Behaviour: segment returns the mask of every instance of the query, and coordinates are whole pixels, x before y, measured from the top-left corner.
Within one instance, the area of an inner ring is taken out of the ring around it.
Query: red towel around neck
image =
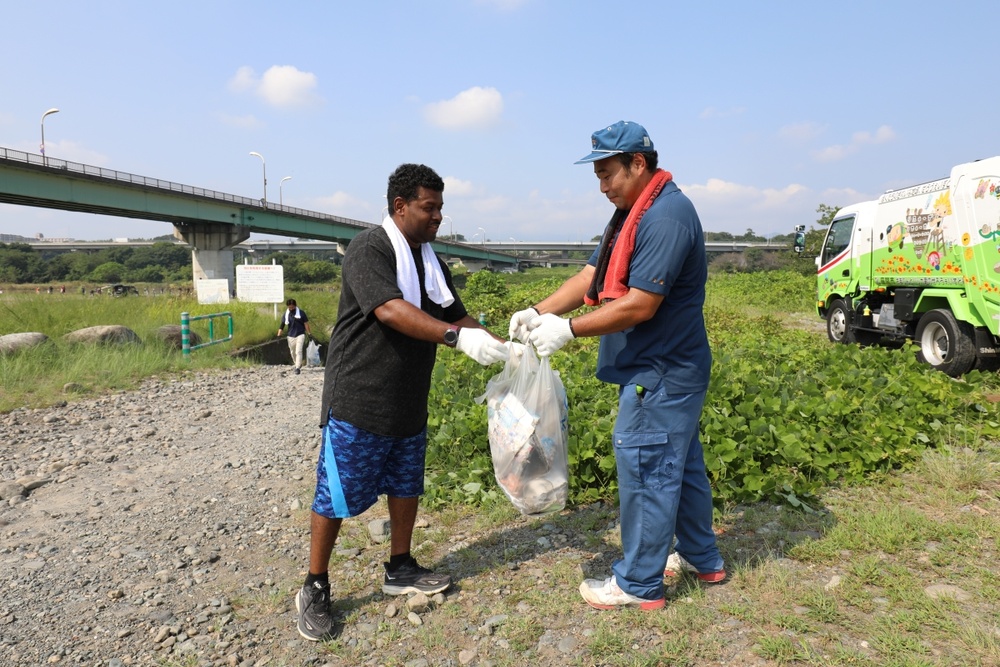
[[[651,206],[666,184],[672,180],[672,174],[661,169],[657,169],[622,223],[619,231],[616,225],[610,224],[603,237],[594,280],[584,299],[586,305],[595,305],[624,296],[628,291],[629,266],[634,250],[638,226],[643,216]]]

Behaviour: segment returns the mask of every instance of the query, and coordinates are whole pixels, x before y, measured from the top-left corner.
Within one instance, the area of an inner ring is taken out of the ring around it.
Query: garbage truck
[[[953,166],[949,177],[886,192],[878,200],[859,203],[839,210],[828,227],[817,264],[817,311],[826,320],[827,335],[832,342],[866,345],[900,345],[913,340],[920,360],[956,378],[973,369],[1000,370],[1000,156]]]

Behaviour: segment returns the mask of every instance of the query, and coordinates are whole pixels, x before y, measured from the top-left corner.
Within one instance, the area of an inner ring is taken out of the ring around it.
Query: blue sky
[[[425,162],[445,178],[445,223],[471,240],[586,240],[600,233],[612,212],[589,165],[572,164],[589,151],[591,132],[623,118],[646,126],[666,168],[695,203],[707,231],[787,233],[797,224],[814,224],[818,204],[849,205],[894,188],[947,176],[951,165],[1000,154],[996,46],[1000,14],[996,2],[668,2],[516,0],[447,0],[366,2],[130,1],[3,2],[0,80],[0,146],[38,153],[41,115],[49,108],[61,109],[44,120],[47,155],[250,197],[262,195],[262,164],[250,151],[265,156],[269,201],[282,199],[288,205],[369,221],[380,221],[387,175],[401,162]],[[0,205],[0,232],[84,239],[148,237],[171,232],[164,223]]]

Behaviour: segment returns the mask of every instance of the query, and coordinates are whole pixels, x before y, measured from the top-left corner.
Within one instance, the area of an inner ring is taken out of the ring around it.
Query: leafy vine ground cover
[[[995,403],[985,399],[997,387],[995,376],[973,372],[958,382],[918,362],[910,349],[863,348],[828,343],[824,337],[784,326],[782,316],[789,311],[801,312],[813,302],[811,279],[790,272],[715,276],[710,282],[706,319],[714,356],[713,370],[702,421],[702,437],[717,506],[770,500],[808,509],[818,492],[834,483],[861,482],[866,476],[909,465],[929,449],[1000,436],[1000,417]],[[495,369],[482,369],[458,355],[439,355],[431,397],[429,500],[433,503],[480,502],[498,497],[489,457],[485,409],[474,401]],[[597,339],[575,340],[551,359],[566,388],[569,407],[570,498],[576,504],[615,497],[617,489],[611,431],[617,408],[617,389],[594,379]],[[557,286],[557,280],[509,287],[499,277],[484,273],[481,280],[471,277],[464,297],[471,311],[485,312],[491,322],[505,323],[510,313],[540,300]]]

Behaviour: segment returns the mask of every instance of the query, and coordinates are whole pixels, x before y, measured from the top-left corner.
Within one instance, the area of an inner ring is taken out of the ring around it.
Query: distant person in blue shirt
[[[619,385],[619,408],[613,435],[619,487],[622,558],[613,563],[610,578],[584,580],[579,590],[586,603],[601,610],[633,605],[648,610],[665,606],[663,579],[688,572],[706,583],[720,583],[726,576],[712,527],[712,497],[699,436],[699,422],[710,376],[711,354],[703,317],[707,266],[702,227],[692,203],[675,184],[670,173],[658,168],[658,156],[644,127],[622,120],[592,134],[592,152],[576,163],[592,163],[603,194],[615,205],[615,212],[587,266],[534,307],[513,314],[509,336],[532,342],[543,357],[552,354],[576,336],[601,336],[596,376],[601,380]],[[599,307],[576,318],[560,318],[584,304]]]
[[[287,309],[283,316],[277,332],[279,338],[287,328],[288,343],[295,374],[300,374],[300,369],[304,365],[306,336],[313,337],[306,312],[297,307],[296,300],[291,298],[286,301]]]

